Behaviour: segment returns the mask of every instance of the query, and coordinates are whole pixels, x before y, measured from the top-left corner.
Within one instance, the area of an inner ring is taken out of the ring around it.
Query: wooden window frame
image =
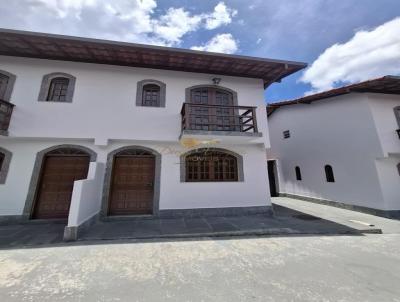
[[[38,99],[39,102],[58,103],[72,103],[75,87],[76,79],[75,77],[71,75],[66,73],[57,72],[55,73],[51,73],[44,76],[43,77]],[[65,97],[65,101],[55,101],[49,100],[49,96],[50,90],[53,80],[57,79],[58,78],[64,78],[68,79],[68,86]]]
[[[160,107],[161,89],[161,87],[159,85],[153,84],[148,83],[143,86],[142,93],[142,106],[149,107]],[[147,102],[150,100],[147,100],[148,93],[150,93],[150,95],[151,101],[150,99],[151,104],[147,104]],[[154,104],[152,98],[155,96],[156,98]]]
[[[201,149],[193,150],[181,156],[181,181],[190,183],[197,182],[238,182],[243,181],[243,160],[240,155],[228,150],[216,148],[203,148]],[[190,162],[191,159],[197,157],[197,159]],[[193,176],[197,174],[197,178]]]
[[[8,78],[7,86],[6,87],[4,91],[3,95],[0,95],[0,99],[1,99],[7,102],[10,102],[11,97],[14,87],[15,82],[16,80],[16,76],[13,74],[9,72],[2,70],[0,70],[0,74]]]
[[[64,77],[55,77],[57,78],[53,78],[50,82],[49,89],[46,100],[48,102],[66,102],[66,97],[68,89],[69,83],[69,79]],[[60,94],[56,94],[57,85],[62,85],[62,87],[59,91],[65,91],[65,95]],[[64,97],[64,100],[61,100],[61,97]]]
[[[155,108],[166,107],[166,84],[160,81],[152,79],[146,79],[138,82],[137,85],[136,102],[136,106],[142,107]],[[159,87],[160,88],[158,105],[156,106],[152,106],[144,105],[143,103],[144,91],[144,87],[147,85],[155,85]]]

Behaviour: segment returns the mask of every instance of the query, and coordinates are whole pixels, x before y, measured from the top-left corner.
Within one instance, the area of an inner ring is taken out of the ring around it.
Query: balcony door
[[[191,90],[190,99],[190,103],[198,105],[198,106],[191,106],[191,129],[197,130],[214,131],[240,131],[239,123],[235,113],[233,97],[232,93],[225,90],[212,87],[199,87]]]

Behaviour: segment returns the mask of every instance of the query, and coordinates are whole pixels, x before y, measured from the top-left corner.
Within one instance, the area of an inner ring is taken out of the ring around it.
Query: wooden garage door
[[[147,214],[151,214],[153,210],[154,182],[155,168],[155,160],[154,156],[139,156],[133,155],[135,156],[116,156],[114,160],[113,174],[112,178],[110,200],[109,211],[109,215],[124,215]]]
[[[33,218],[40,219],[68,218],[74,181],[77,180],[86,179],[90,161],[89,156],[47,156],[44,161],[37,196]]]

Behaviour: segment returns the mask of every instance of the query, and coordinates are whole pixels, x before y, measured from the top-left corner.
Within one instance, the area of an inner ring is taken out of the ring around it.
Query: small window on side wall
[[[301,181],[302,179],[300,167],[296,166],[295,169],[296,179],[297,181]]]
[[[325,169],[326,179],[327,182],[335,182],[334,174],[333,171],[332,166],[328,165],[325,165]]]
[[[152,80],[143,80],[138,82],[137,87],[136,106],[152,107],[165,107],[166,87],[165,83],[156,80]]]
[[[290,136],[290,131],[289,130],[285,130],[284,132],[283,130],[283,138],[286,139],[290,138],[291,134]]]
[[[75,87],[75,83],[76,79],[71,75],[64,73],[52,73],[44,76],[42,82],[38,100],[44,102],[59,102],[63,103],[67,102],[68,103],[72,102]]]

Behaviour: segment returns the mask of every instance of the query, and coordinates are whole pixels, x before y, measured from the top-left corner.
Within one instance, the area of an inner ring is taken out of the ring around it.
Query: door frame
[[[68,148],[72,149],[76,149],[87,153],[90,158],[90,162],[95,162],[97,158],[97,154],[93,151],[85,146],[68,144],[64,144],[60,145],[52,146],[41,151],[36,154],[36,157],[29,186],[22,217],[23,220],[31,220],[34,211],[34,207],[40,183],[41,176],[43,168],[45,156],[50,152],[60,149]]]
[[[116,155],[121,152],[129,150],[141,150],[146,151],[152,154],[155,158],[155,171],[154,175],[153,198],[153,210],[151,216],[159,216],[159,202],[160,192],[161,170],[161,154],[155,150],[150,148],[136,145],[132,145],[130,146],[125,146],[114,150],[107,155],[107,160],[105,172],[101,206],[100,217],[104,219],[111,217],[137,217],[142,215],[139,215],[110,216],[108,215],[109,209],[109,205],[111,189],[113,173],[114,161]]]
[[[270,197],[277,197],[279,196],[279,182],[278,175],[277,160],[267,160],[267,167],[269,186]],[[272,193],[273,189],[275,193],[274,196],[273,195]],[[270,171],[270,167],[271,167],[272,173],[271,175]],[[272,190],[271,185],[274,185],[274,187]]]

